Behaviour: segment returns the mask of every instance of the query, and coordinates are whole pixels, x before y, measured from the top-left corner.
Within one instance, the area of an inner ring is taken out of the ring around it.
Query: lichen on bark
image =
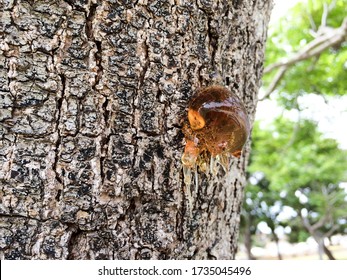
[[[267,0],[247,1],[192,1],[178,0],[103,1],[89,0],[71,1],[21,1],[1,2],[0,88],[0,257],[4,259],[231,259],[235,253],[247,155],[232,162],[230,175],[221,170],[214,178],[199,174],[199,192],[188,193],[183,181],[181,159],[184,145],[181,127],[188,101],[197,88],[219,82],[228,87],[242,99],[252,121],[254,114],[262,70],[264,44],[271,3]]]

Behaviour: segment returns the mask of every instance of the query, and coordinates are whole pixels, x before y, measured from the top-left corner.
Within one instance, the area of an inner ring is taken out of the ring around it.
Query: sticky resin
[[[231,156],[239,158],[243,147],[249,135],[250,129],[249,120],[244,106],[241,100],[233,93],[226,88],[221,86],[210,86],[199,90],[192,98],[189,104],[188,115],[188,121],[184,126],[183,131],[185,136],[186,144],[182,159],[185,185],[191,184],[191,175],[193,170],[197,181],[197,168],[205,173],[215,175],[217,171],[217,163],[223,166],[227,172]]]

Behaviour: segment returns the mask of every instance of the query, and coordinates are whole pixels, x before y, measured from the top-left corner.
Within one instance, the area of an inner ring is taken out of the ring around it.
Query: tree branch
[[[323,235],[325,236],[323,237],[330,237],[339,227],[339,226],[335,224],[336,225],[333,225],[331,229]]]
[[[326,214],[321,217],[317,222],[312,225],[310,223],[308,217],[305,217],[301,215],[301,212],[300,215],[299,215],[303,223],[303,224],[311,235],[315,235],[314,234],[320,227],[324,226],[326,222],[328,222],[330,218],[330,214]]]
[[[271,65],[264,69],[264,74],[268,73],[278,68],[279,68],[275,76],[268,89],[260,100],[261,101],[269,97],[269,96],[275,89],[281,79],[289,68],[291,66],[296,63],[318,55],[327,49],[334,46],[339,45],[346,40],[347,34],[347,17],[345,17],[340,27],[335,29],[331,28],[324,28],[324,33],[323,33],[310,42],[303,48],[295,54],[292,58],[285,60],[277,62]]]
[[[325,4],[324,2],[323,7],[323,11],[322,15],[321,24],[322,27],[326,27],[327,19],[329,11],[329,8],[326,2]]]

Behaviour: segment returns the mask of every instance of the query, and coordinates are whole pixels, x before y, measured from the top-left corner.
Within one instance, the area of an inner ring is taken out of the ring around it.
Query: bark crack
[[[102,91],[99,90],[100,85],[104,71],[102,63],[103,59],[102,52],[102,42],[96,38],[95,33],[95,29],[93,25],[97,12],[98,4],[95,3],[90,6],[89,13],[85,12],[86,16],[86,22],[85,29],[86,35],[89,41],[95,44],[95,52],[94,56],[96,67],[96,74],[94,83],[92,87],[93,90],[100,93],[100,95],[103,95]],[[106,157],[107,149],[111,134],[108,128],[108,124],[109,114],[108,108],[109,100],[107,96],[104,96],[105,99],[101,105],[101,108],[104,121],[105,130],[101,137],[100,144],[101,153],[100,158],[100,175],[101,183],[103,186],[105,177],[104,164]]]
[[[93,25],[93,21],[95,20],[98,4],[92,4],[89,10],[89,12],[86,16],[86,23],[85,30],[88,40],[94,43],[96,48],[95,56],[95,60],[97,68],[96,73],[95,82],[92,89],[96,90],[99,83],[103,74],[102,57],[102,46],[101,41],[96,39],[94,33],[95,31]]]
[[[78,241],[78,237],[83,233],[83,231],[79,229],[76,225],[72,224],[70,226],[69,224],[67,231],[71,231],[70,239],[69,240],[67,244],[67,250],[68,254],[66,259],[69,260],[73,260],[74,258],[73,252],[75,245],[77,242]]]
[[[216,66],[215,59],[218,46],[218,36],[214,31],[213,33],[213,28],[211,24],[213,19],[210,17],[208,17],[208,25],[207,34],[209,38],[209,45],[211,49],[211,65],[213,70],[216,71],[217,71]]]
[[[55,154],[52,169],[55,173],[56,177],[56,179],[63,187],[63,181],[59,174],[57,169],[59,158],[59,149],[61,142],[61,133],[59,125],[60,125],[60,121],[62,113],[62,106],[66,88],[66,79],[64,75],[63,74],[59,74],[62,86],[61,92],[61,96],[57,99],[57,103],[56,107],[57,107],[56,127],[55,131],[57,132],[57,138],[55,144]]]
[[[149,48],[147,42],[147,38],[143,41],[142,46],[142,47],[144,55],[144,60],[145,62],[142,68],[142,70],[139,77],[139,82],[138,89],[141,89],[144,83],[146,73],[149,67],[150,62],[149,57]]]
[[[16,146],[17,138],[18,137],[17,134],[14,134],[14,140],[13,138],[12,148],[10,152],[9,153],[8,158],[8,162],[9,162],[7,170],[8,174],[8,177],[11,177],[11,174],[13,162],[15,155],[14,156],[14,151]],[[4,175],[6,178],[6,172],[5,165],[2,169]]]
[[[14,218],[19,219],[34,220],[41,223],[44,223],[48,221],[57,221],[57,219],[53,218],[41,219],[30,216],[23,215],[19,214],[1,213],[0,214],[0,219],[1,217]],[[12,212],[12,207],[11,210]]]
[[[105,132],[102,136],[100,143],[101,154],[100,157],[100,168],[101,184],[104,185],[104,181],[106,176],[104,169],[104,164],[106,159],[107,153],[107,149],[112,135],[109,130],[108,127],[107,121],[109,118],[109,112],[107,109],[109,101],[110,100],[106,97],[105,96],[105,100],[102,106],[103,115],[105,123]]]

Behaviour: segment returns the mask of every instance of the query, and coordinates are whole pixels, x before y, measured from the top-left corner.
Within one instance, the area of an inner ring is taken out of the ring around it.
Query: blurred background
[[[312,0],[290,1],[276,0],[269,28],[263,81],[252,138],[252,151],[248,173],[248,182],[245,192],[240,231],[238,259],[347,259],[347,0]]]

